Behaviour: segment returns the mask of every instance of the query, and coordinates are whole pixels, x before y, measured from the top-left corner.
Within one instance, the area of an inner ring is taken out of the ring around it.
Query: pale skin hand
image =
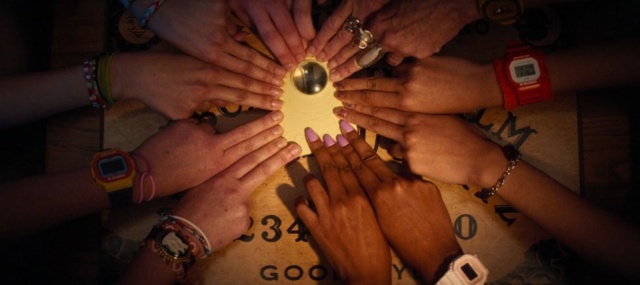
[[[386,241],[377,223],[375,214],[347,161],[341,152],[340,148],[330,136],[325,136],[323,143],[312,130],[307,129],[307,141],[316,159],[326,184],[326,188],[313,176],[305,177],[305,185],[315,208],[311,208],[308,201],[300,196],[296,201],[296,211],[309,230],[325,256],[331,265],[338,273],[341,279],[348,284],[390,284],[390,252]]]
[[[268,0],[262,1],[240,0],[230,0],[229,4],[234,13],[247,25],[256,28],[260,34],[262,39],[273,54],[286,69],[293,70],[297,64],[305,59],[305,44],[304,40],[310,40],[315,36],[315,32],[311,19],[311,0],[297,0],[292,2],[291,0]],[[295,13],[292,15],[292,9]]]
[[[336,8],[323,24],[317,35],[310,44],[307,50],[307,55],[312,57],[314,56],[320,61],[329,61],[329,68],[331,69],[339,64],[330,60],[340,52],[346,54],[353,55],[359,50],[357,46],[351,45],[353,34],[346,31],[344,25],[347,19],[351,16],[358,18],[363,25],[370,15],[385,5],[389,1],[385,0],[345,0]],[[331,79],[335,81],[332,73]],[[340,51],[344,49],[344,53]]]
[[[352,128],[341,128],[349,143],[340,149],[355,172],[359,182],[365,190],[375,210],[378,222],[386,238],[400,258],[418,271],[427,281],[427,285],[435,281],[434,274],[446,258],[460,253],[461,249],[455,236],[449,215],[438,189],[434,184],[413,178],[405,178],[393,172],[386,164],[360,136]]]
[[[334,84],[337,90],[335,97],[349,107],[349,104],[367,106],[375,108],[392,108],[405,111],[427,113],[456,113],[471,112],[478,109],[502,106],[502,93],[495,77],[495,72],[492,65],[480,65],[460,58],[439,56],[435,56],[404,64],[396,68],[397,78],[348,78]]]
[[[282,80],[273,77],[273,83],[268,83],[248,77],[186,55],[160,52],[142,52],[138,53],[124,53],[116,54],[112,60],[110,79],[114,99],[138,99],[151,108],[174,120],[187,118],[197,111],[208,111],[211,106],[217,102],[223,102],[254,107],[267,110],[277,110],[281,108],[282,102],[279,98],[282,94],[280,87]]]
[[[442,46],[452,39],[467,24],[481,18],[474,0],[402,0],[392,2],[373,15],[366,26],[371,32],[375,41],[379,42],[385,51],[389,52],[387,59],[388,63],[395,66],[399,65],[405,57],[426,58],[438,52]],[[342,52],[334,57],[335,63],[329,66],[336,75],[334,81],[340,80],[347,77],[361,69],[356,63],[356,58],[351,54]]]
[[[211,245],[211,252],[219,250],[240,236],[248,228],[251,208],[250,194],[264,181],[299,155],[301,151],[300,147],[295,144],[288,145],[285,139],[279,138],[239,159],[233,164],[223,171],[210,178],[202,184],[188,191],[171,211],[171,214],[187,219],[199,227],[207,237]],[[117,284],[174,284],[176,280],[175,276],[161,258],[144,247],[136,257],[123,277],[119,280]]]
[[[287,72],[283,67],[261,55],[256,51],[233,40],[237,34],[238,28],[228,18],[231,12],[227,2],[222,0],[193,0],[185,2],[166,1],[149,20],[148,27],[156,33],[164,40],[174,45],[186,53],[203,60],[217,65],[227,70],[269,83],[275,78],[281,78]],[[139,18],[143,15],[144,11],[152,2],[151,0],[142,0],[131,3],[131,12]]]
[[[191,120],[179,121],[171,124],[155,135],[149,138],[134,151],[148,160],[148,168],[155,181],[157,197],[167,196],[193,187],[202,183],[209,178],[222,171],[243,157],[279,138],[284,132],[279,125],[284,115],[278,110],[249,123],[240,126],[228,132],[221,134],[216,134],[212,126],[207,122],[196,124]],[[145,189],[144,193],[149,193],[150,189]],[[137,161],[135,162],[140,165],[145,165]]]

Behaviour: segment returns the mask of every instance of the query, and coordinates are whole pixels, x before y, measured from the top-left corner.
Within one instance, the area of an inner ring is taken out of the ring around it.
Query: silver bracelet
[[[503,172],[502,176],[498,179],[495,185],[488,189],[484,188],[474,194],[477,198],[481,199],[484,203],[488,203],[488,198],[495,195],[500,187],[502,187],[505,182],[505,180],[511,173],[522,157],[520,153],[512,144],[508,144],[502,147],[502,151],[505,157],[508,161],[507,169]]]

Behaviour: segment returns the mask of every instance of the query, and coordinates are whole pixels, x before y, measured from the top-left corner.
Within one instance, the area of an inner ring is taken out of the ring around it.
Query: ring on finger
[[[358,66],[362,68],[366,68],[374,64],[382,58],[386,53],[386,52],[379,43],[375,43],[368,46],[367,48],[360,51],[358,53],[356,56],[356,62]]]
[[[346,31],[353,34],[354,33],[357,31],[359,31],[361,27],[360,25],[361,21],[359,19],[352,16],[350,16],[345,22],[344,26]]]

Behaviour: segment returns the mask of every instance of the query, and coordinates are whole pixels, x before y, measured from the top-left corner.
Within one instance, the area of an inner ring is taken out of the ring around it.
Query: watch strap
[[[132,199],[133,187],[128,187],[130,188],[126,188],[115,191],[108,192],[108,196],[110,201],[111,207],[111,208],[115,208],[124,206],[132,204]]]

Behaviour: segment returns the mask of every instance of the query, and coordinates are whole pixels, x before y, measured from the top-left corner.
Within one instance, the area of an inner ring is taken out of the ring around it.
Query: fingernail
[[[340,121],[340,128],[346,133],[348,133],[354,131],[354,129],[347,121],[341,120]]]
[[[270,93],[273,95],[277,96],[281,96],[283,92],[283,90],[279,88],[276,87],[272,87]]]
[[[291,64],[287,64],[286,67],[287,70],[289,71],[293,71],[296,67],[297,65],[292,63]]]
[[[286,76],[287,71],[284,67],[278,66],[277,66],[275,70],[275,74],[279,76],[280,77],[284,77],[285,74]]]
[[[342,89],[344,86],[343,82],[341,81],[337,81],[339,82],[334,82],[333,87],[334,85],[334,88],[338,89]]]
[[[271,114],[272,119],[277,122],[281,121],[283,119],[284,115],[281,111],[276,111]]]
[[[272,78],[271,81],[271,83],[277,86],[281,86],[285,83],[284,82],[282,79],[278,78]],[[283,75],[284,77],[284,74]]]
[[[338,136],[337,134],[337,141],[340,146],[343,147],[347,145],[349,145],[349,143],[348,141],[343,135],[339,134]]]
[[[280,149],[285,148],[283,147],[287,146],[288,142],[283,138],[278,138],[276,142],[277,147]]]
[[[283,101],[279,100],[275,99],[277,100],[272,100],[271,105],[274,109],[281,109]]]
[[[323,140],[326,147],[330,147],[336,144],[336,142],[330,135],[326,134],[323,136]]]
[[[319,138],[318,136],[312,128],[306,128],[305,131],[305,135],[308,141],[310,142],[314,142],[318,140]]]
[[[337,97],[335,98],[340,99],[344,97],[344,92],[339,91],[335,91],[334,93],[334,97]]]
[[[329,69],[333,69],[337,64],[338,63],[334,60],[330,60],[328,63],[328,67]]]
[[[351,103],[349,103],[343,102],[342,105],[346,108],[350,109],[354,109],[355,107],[355,105]]]
[[[283,132],[283,128],[280,126],[276,126],[272,129],[272,133],[275,135],[281,135]]]
[[[313,55],[314,57],[317,51],[315,46],[309,46],[307,50],[307,56],[313,57]]]
[[[347,115],[347,110],[343,108],[339,107],[337,107],[333,109],[333,113],[340,118],[345,119],[346,119]]]
[[[320,52],[316,57],[317,60],[320,61],[325,61],[326,59],[326,54],[324,52]]]
[[[305,60],[305,55],[300,54],[296,54],[298,55],[295,55],[296,61],[299,63]]]
[[[341,79],[339,74],[336,72],[332,71],[330,76],[330,80],[336,82],[334,81],[339,81]]]
[[[289,152],[294,158],[300,156],[302,150],[300,146],[298,144],[292,143],[289,147]]]

